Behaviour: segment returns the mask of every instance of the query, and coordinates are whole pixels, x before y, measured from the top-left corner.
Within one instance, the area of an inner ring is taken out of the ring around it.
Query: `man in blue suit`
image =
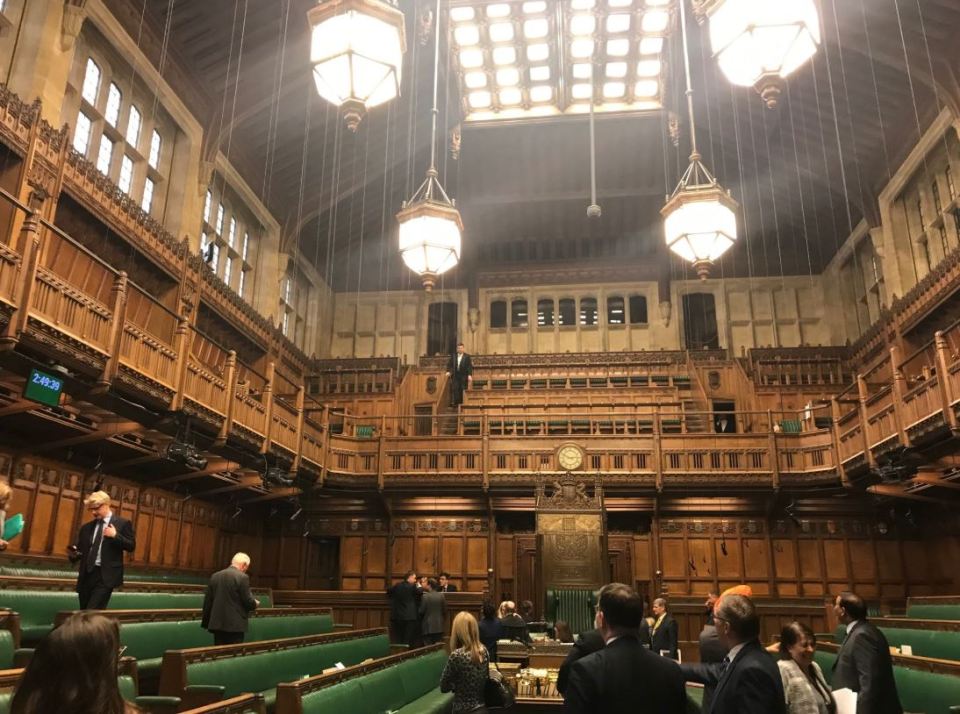
[[[705,714],[786,714],[785,698],[779,669],[774,659],[764,650],[759,641],[760,622],[755,607],[749,598],[739,595],[726,595],[719,602],[714,613],[715,626],[721,643],[729,649],[723,661],[713,664],[681,665],[685,679],[716,687],[713,699]]]

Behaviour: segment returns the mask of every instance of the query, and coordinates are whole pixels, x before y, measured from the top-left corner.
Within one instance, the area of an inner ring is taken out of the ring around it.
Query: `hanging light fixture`
[[[404,202],[402,209],[397,215],[399,226],[399,248],[405,264],[412,270],[421,276],[425,290],[431,291],[438,276],[453,268],[459,262],[463,227],[461,216],[454,203],[448,196],[439,181],[436,165],[438,100],[440,0],[437,0],[435,16],[435,42],[431,145],[430,165],[424,181],[409,200]]]
[[[690,127],[691,145],[690,164],[679,183],[661,211],[664,221],[666,243],[670,250],[692,264],[702,280],[707,278],[711,265],[733,245],[737,238],[736,211],[739,205],[720,185],[704,164],[697,147],[686,25],[685,0],[680,0],[680,17],[683,45],[687,103]]]
[[[325,0],[308,11],[307,15],[311,30],[311,62],[317,90],[321,97],[342,109],[346,124],[354,132],[369,109],[399,96],[403,55],[406,50],[404,14],[391,3],[383,0]]]
[[[755,86],[770,109],[777,106],[785,79],[814,55],[821,41],[821,33],[817,9],[813,0],[699,0],[698,11],[709,19],[709,29],[712,49],[722,71],[733,84],[741,86]]]

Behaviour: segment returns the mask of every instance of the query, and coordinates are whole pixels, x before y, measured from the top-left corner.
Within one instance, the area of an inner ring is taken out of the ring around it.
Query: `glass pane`
[[[73,146],[77,152],[85,156],[89,145],[91,126],[92,122],[88,116],[82,112],[80,112],[77,119],[76,127]]]
[[[148,162],[151,168],[159,170],[159,163],[162,144],[162,139],[158,131],[154,130],[152,134],[150,150]]]
[[[126,140],[128,144],[137,149],[141,129],[142,121],[141,115],[139,111],[135,106],[131,106],[130,109],[126,134]]]
[[[559,301],[559,317],[558,324],[561,326],[571,326],[576,324],[576,313],[575,300],[571,298],[564,298]]]
[[[212,200],[212,193],[208,190],[206,194],[203,217],[205,222],[209,222],[210,216],[210,212]]]
[[[511,327],[516,328],[526,328],[528,325],[528,317],[527,304],[526,300],[513,300],[511,304]]]
[[[249,247],[250,237],[248,232],[245,232],[242,250],[242,257],[245,262],[249,260]]]
[[[615,297],[608,297],[607,304],[607,323],[613,325],[620,325],[625,324],[624,301],[622,297],[617,296]]]
[[[537,306],[537,310],[538,326],[542,327],[553,326],[555,321],[554,308],[554,301],[551,299],[539,299]]]
[[[236,219],[232,217],[229,226],[228,240],[228,244],[231,248],[234,247],[235,239],[237,224]]]
[[[239,275],[239,282],[237,292],[239,296],[243,297],[245,285],[246,275],[246,271],[241,271]]]
[[[230,283],[232,272],[232,261],[228,255],[225,261],[224,268],[223,280],[228,286]]]
[[[597,302],[595,298],[589,297],[587,298],[582,298],[580,302],[580,325],[597,325]]]
[[[490,328],[506,328],[506,301],[495,301],[491,303],[490,314]]]
[[[99,149],[97,163],[97,168],[101,173],[105,174],[109,173],[113,149],[113,144],[106,136],[102,136]]]
[[[116,84],[111,83],[109,89],[106,108],[104,116],[107,122],[112,126],[116,127],[119,117],[122,95]]]
[[[218,207],[217,218],[215,228],[215,230],[218,235],[222,235],[223,226],[225,210],[224,206],[221,202]]]
[[[82,97],[91,104],[96,104],[100,86],[101,74],[101,70],[91,57],[87,63],[82,90]]]
[[[118,183],[119,188],[125,193],[129,193],[132,180],[133,168],[133,162],[129,156],[124,155],[121,164],[121,168]]]
[[[154,190],[154,183],[151,179],[147,178],[145,182],[142,203],[142,207],[143,211],[149,214],[151,210]]]
[[[647,324],[648,320],[647,309],[647,302],[645,296],[634,295],[629,298],[630,320],[630,324]]]

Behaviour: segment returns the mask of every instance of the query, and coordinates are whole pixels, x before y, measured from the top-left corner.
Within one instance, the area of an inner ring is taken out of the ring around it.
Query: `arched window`
[[[590,297],[585,297],[580,300],[580,325],[591,326],[597,324],[598,313],[597,302],[596,298]]]
[[[529,323],[528,316],[527,301],[524,299],[514,299],[511,303],[511,328],[527,328]]]
[[[554,302],[552,298],[540,298],[537,304],[537,324],[541,327],[552,327],[555,322],[555,313]]]
[[[505,328],[507,323],[507,304],[505,300],[496,300],[491,303],[490,308],[490,328],[494,329],[499,328]]]
[[[621,325],[625,324],[625,316],[624,301],[623,297],[617,296],[611,296],[607,298],[607,323],[610,325]]]
[[[119,88],[115,83],[111,83],[109,87],[106,108],[105,106],[104,118],[111,126],[116,127],[119,119],[122,99],[122,94]]]
[[[82,88],[82,96],[89,104],[94,105],[96,104],[99,92],[102,73],[100,67],[92,58],[88,58],[86,66]]]
[[[559,300],[558,323],[561,326],[574,326],[576,323],[576,303],[574,299],[570,298],[563,298]]]
[[[639,295],[632,295],[629,299],[630,325],[648,324],[647,300],[645,296]]]

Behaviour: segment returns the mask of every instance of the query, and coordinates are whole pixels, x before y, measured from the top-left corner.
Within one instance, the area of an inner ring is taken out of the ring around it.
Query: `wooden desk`
[[[559,669],[573,645],[552,641],[536,642],[529,647],[517,642],[503,643],[498,644],[498,661],[503,662],[517,663],[526,668],[536,668]]]

